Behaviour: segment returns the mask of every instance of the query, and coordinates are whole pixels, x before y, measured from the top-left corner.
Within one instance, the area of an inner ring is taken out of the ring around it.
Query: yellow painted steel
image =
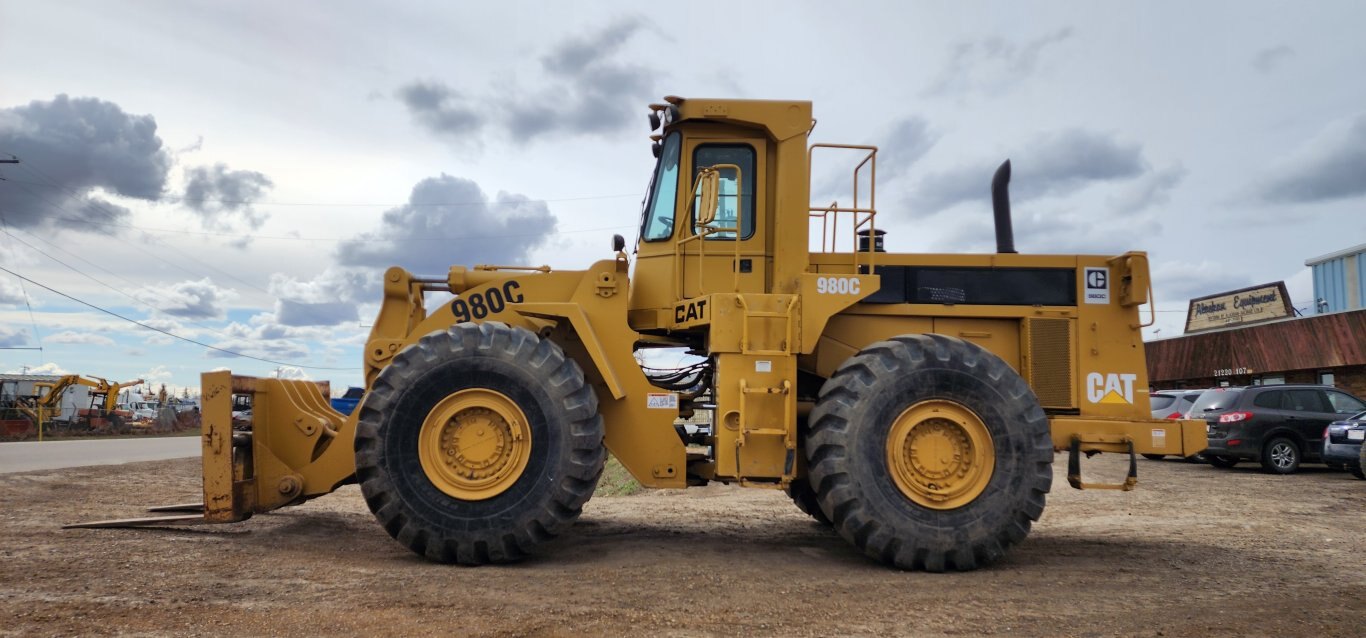
[[[519,479],[530,457],[532,446],[530,425],[524,413],[511,399],[497,391],[474,388],[456,392],[437,403],[424,420],[419,432],[418,449],[420,464],[427,477],[439,490],[457,499],[471,501],[488,499],[504,492]]]
[[[665,179],[674,179],[673,198],[645,211],[643,221],[672,220],[663,237],[642,235],[631,264],[623,252],[575,272],[540,266],[453,266],[444,274],[421,278],[397,266],[384,272],[382,304],[364,348],[364,375],[369,385],[397,354],[424,336],[462,322],[501,322],[526,329],[557,345],[583,369],[605,424],[605,445],[644,486],[674,488],[711,480],[780,488],[804,473],[797,427],[818,389],[846,360],[871,344],[897,335],[937,333],[969,341],[1000,357],[1029,383],[1049,414],[1055,448],[1066,449],[1077,438],[1083,451],[1138,452],[1190,455],[1204,448],[1204,430],[1199,422],[1151,421],[1138,308],[1151,299],[1148,257],[1139,251],[1120,255],[912,254],[878,252],[870,235],[862,246],[855,230],[876,232],[876,146],[810,144],[814,124],[810,102],[670,98],[652,109],[666,116],[656,139],[676,144],[679,154]],[[325,493],[353,479],[355,427],[365,403],[348,418],[331,411],[317,386],[211,373],[205,375],[205,488],[208,517],[226,521]],[[991,438],[972,412],[940,402],[914,407],[896,421],[887,451],[900,490],[930,508],[957,508],[979,495],[992,474]],[[516,412],[482,394],[483,417],[458,400],[433,412],[423,430],[424,470],[458,498],[486,498],[507,487],[529,449]],[[883,287],[887,268],[1064,269],[1076,273],[1075,305],[868,302]],[[699,389],[667,390],[653,385],[634,356],[638,347],[672,346],[708,357],[713,374],[705,399]],[[811,161],[819,153],[854,153],[850,202],[810,203]],[[681,410],[712,410],[716,420],[703,452],[689,453],[674,426]],[[233,443],[230,395],[246,391],[258,397],[252,434]],[[698,166],[698,151],[711,145],[753,154],[752,175],[743,173],[746,162]],[[715,229],[717,198],[734,180],[736,226]],[[1105,302],[1087,303],[1083,273],[1100,270],[1112,282]],[[455,298],[429,309],[429,292],[452,293]],[[472,435],[476,424],[489,424],[492,439]],[[464,458],[450,465],[434,460],[442,455]]]
[[[958,403],[945,400],[928,400],[916,403],[905,410],[894,420],[886,441],[887,463],[898,489],[913,502],[931,509],[948,510],[957,508],[972,502],[984,491],[992,476],[995,464],[995,455],[990,432],[977,414]]]
[[[1191,456],[1203,450],[1207,445],[1206,423],[1202,420],[1102,419],[1060,415],[1050,418],[1051,435],[1055,450],[1067,450],[1075,436],[1081,440],[1081,452],[1097,452],[1127,453],[1130,441],[1136,454],[1162,454],[1180,456]]]

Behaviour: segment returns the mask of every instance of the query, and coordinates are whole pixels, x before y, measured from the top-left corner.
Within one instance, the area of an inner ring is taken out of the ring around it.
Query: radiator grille
[[[1030,318],[1025,320],[1025,328],[1028,360],[1027,380],[1044,408],[1071,408],[1076,407],[1072,344],[1072,323],[1070,319]]]

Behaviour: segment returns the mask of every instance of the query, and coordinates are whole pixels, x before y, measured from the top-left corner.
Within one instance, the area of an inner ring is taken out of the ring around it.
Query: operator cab
[[[661,329],[675,323],[674,310],[683,302],[710,294],[736,292],[765,293],[773,290],[774,204],[769,194],[778,192],[777,181],[784,178],[774,170],[781,152],[796,153],[793,163],[802,169],[798,182],[805,195],[805,134],[811,127],[810,103],[745,100],[694,100],[668,96],[665,103],[651,105],[651,120],[657,162],[643,206],[637,246],[634,279],[661,284],[631,287],[631,326],[638,330]]]

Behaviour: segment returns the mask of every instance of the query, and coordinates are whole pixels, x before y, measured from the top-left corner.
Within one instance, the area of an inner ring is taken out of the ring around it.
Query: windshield
[[[1190,411],[1191,417],[1198,417],[1207,412],[1231,409],[1236,402],[1243,389],[1212,389],[1201,394]]]
[[[656,241],[668,238],[673,235],[679,172],[679,164],[681,137],[678,132],[673,132],[665,140],[656,172],[653,178],[652,192],[645,208],[642,235],[645,241]]]

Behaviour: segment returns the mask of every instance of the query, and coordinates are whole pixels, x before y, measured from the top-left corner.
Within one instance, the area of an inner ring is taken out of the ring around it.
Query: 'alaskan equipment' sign
[[[1188,334],[1218,328],[1257,323],[1291,316],[1294,312],[1289,300],[1285,285],[1282,281],[1190,300],[1185,331]]]

